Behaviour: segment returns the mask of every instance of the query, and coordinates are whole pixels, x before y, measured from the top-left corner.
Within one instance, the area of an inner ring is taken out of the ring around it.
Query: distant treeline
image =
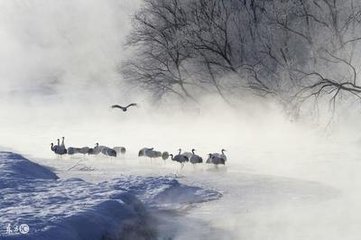
[[[333,106],[340,97],[358,97],[361,92],[358,76],[361,60],[361,2],[352,0],[171,0],[146,0],[133,19],[133,29],[127,43],[133,52],[131,58],[122,65],[121,71],[126,80],[135,85],[148,90],[157,98],[173,94],[184,100],[195,100],[207,93],[215,93],[228,102],[233,98],[249,93],[276,98],[283,104],[296,110],[299,105],[307,99],[323,97],[329,99]]]

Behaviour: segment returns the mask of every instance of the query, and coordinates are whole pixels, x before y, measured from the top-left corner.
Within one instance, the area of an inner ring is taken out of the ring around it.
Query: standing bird
[[[59,155],[63,155],[67,153],[67,150],[64,145],[60,145],[60,141],[58,138],[57,141],[58,144],[54,146],[52,142],[51,145],[51,149],[54,153]]]
[[[102,149],[106,146],[100,146],[99,143],[96,143],[94,148],[91,150],[90,148],[88,152],[90,154],[97,155],[102,152]]]
[[[183,155],[186,156],[189,160],[190,158],[193,154],[192,152],[185,152],[181,153],[181,149],[178,149],[179,152],[178,155]]]
[[[129,107],[134,106],[139,106],[135,103],[132,103],[130,104],[125,107],[118,105],[112,105],[111,108],[118,108],[122,110],[124,112],[126,112]]]
[[[169,155],[171,159],[171,160],[179,162],[181,165],[180,172],[183,169],[184,165],[184,163],[189,161],[189,158],[186,156],[179,153],[177,154],[179,155],[173,156],[173,154],[169,154]],[[175,177],[177,177],[178,171],[178,169],[175,174]]]
[[[64,144],[65,137],[62,137],[62,142],[60,146],[60,147],[65,148],[65,142]]]
[[[221,156],[220,154],[221,158],[223,158],[226,162],[227,160],[227,156],[223,153],[227,150],[223,149],[221,151]]]
[[[169,153],[166,151],[162,153],[162,158],[163,160],[167,160],[169,157]]]
[[[192,155],[189,159],[190,163],[194,164],[201,163],[203,162],[202,156],[201,158],[199,155],[197,155],[194,153],[195,149],[192,149]]]
[[[85,154],[89,153],[89,149],[91,148],[87,147],[83,147],[79,148],[75,147],[68,147],[67,149],[67,153],[70,155],[77,154],[77,153],[81,154]]]
[[[155,151],[154,148],[143,148],[139,151],[138,156],[139,157],[143,157],[141,156],[148,157],[149,157],[151,161],[151,163],[153,158],[157,158],[162,157],[162,153],[159,151]]]
[[[89,152],[90,148],[88,147],[83,147],[79,149],[79,153],[84,154],[90,153]]]
[[[113,147],[113,148],[117,153],[118,154],[125,154],[126,152],[126,148],[124,147]]]
[[[70,155],[72,155],[80,152],[78,151],[81,149],[73,147],[69,147],[67,149],[67,153]]]
[[[90,155],[94,155],[95,153],[94,152],[94,148],[89,148],[88,152],[86,152]]]
[[[155,158],[162,157],[162,153],[159,151],[155,151],[154,148],[143,148],[139,151],[138,155],[139,157],[141,156],[145,156],[151,158]]]
[[[117,156],[117,152],[115,150],[108,147],[103,147],[101,151],[102,153],[103,154],[109,156],[115,157]]]
[[[179,154],[175,156],[172,155],[174,154],[169,154],[169,155],[171,158],[171,160],[179,162],[181,165],[181,170],[184,166],[184,163],[189,161],[189,158],[187,156],[180,154]]]
[[[226,162],[227,160],[227,156],[223,153],[227,150],[223,149],[222,148],[221,153],[213,153],[212,156],[214,156],[224,159]]]
[[[209,153],[208,156],[209,156],[206,162],[208,164],[214,164],[217,168],[219,164],[221,164],[225,165],[225,161],[227,161],[219,155],[217,155]]]
[[[67,152],[67,150],[65,146],[64,139],[66,138],[62,137],[62,141],[60,146],[57,148],[57,152],[55,152],[61,155],[66,154]],[[58,142],[59,144],[59,139]]]
[[[147,152],[152,151],[153,151],[154,148],[143,148],[139,150],[138,157],[145,156],[147,156]]]
[[[55,152],[58,146],[53,144],[52,142],[51,144],[51,151]]]

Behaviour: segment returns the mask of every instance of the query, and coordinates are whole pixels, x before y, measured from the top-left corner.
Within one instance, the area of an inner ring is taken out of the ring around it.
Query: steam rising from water
[[[247,239],[298,239],[298,230],[307,232],[307,239],[316,239],[343,235],[335,227],[340,224],[349,227],[349,234],[342,239],[356,239],[360,232],[355,227],[355,222],[360,222],[358,213],[361,207],[357,200],[360,194],[354,193],[354,182],[360,182],[359,172],[360,168],[357,147],[359,134],[355,134],[359,115],[342,109],[333,128],[335,135],[325,134],[324,129],[313,123],[292,123],[285,118],[280,107],[264,99],[249,98],[238,104],[236,110],[222,103],[214,96],[205,97],[199,105],[177,105],[172,101],[162,106],[150,106],[146,94],[139,92],[133,93],[117,73],[117,66],[126,56],[123,44],[130,27],[129,15],[137,8],[139,2],[110,0],[102,1],[91,0],[61,1],[10,1],[0,0],[0,7],[0,146],[8,147],[37,158],[53,158],[49,143],[64,135],[68,146],[92,146],[96,142],[109,146],[124,145],[129,151],[129,156],[135,156],[139,148],[147,146],[176,153],[179,147],[185,150],[196,148],[200,156],[226,148],[229,160],[226,177],[216,174],[207,176],[219,190],[234,191],[229,187],[241,188],[237,181],[244,181],[242,173],[285,176],[327,184],[345,193],[334,202],[297,208],[288,206],[281,208],[271,205],[268,210],[257,210],[252,214],[233,215],[233,209],[237,208],[241,195],[232,195],[222,204],[230,204],[228,211],[213,202],[210,206],[215,209],[204,207],[194,214],[194,218],[204,218],[216,227]],[[140,108],[134,108],[125,113],[108,108],[113,103],[125,104],[133,100],[140,104]],[[219,210],[221,222],[206,218],[210,216],[204,213]],[[259,185],[259,178],[253,176],[248,179]],[[283,218],[290,220],[293,215],[294,222],[279,220]],[[321,215],[326,213],[330,221],[325,220]],[[306,224],[311,219],[315,227]],[[222,179],[232,182],[222,183]],[[266,200],[270,196],[262,195]]]
[[[120,78],[117,74],[117,67],[124,56],[123,47],[125,37],[130,27],[129,15],[133,12],[138,5],[137,1],[118,1],[112,0],[100,1],[86,1],[82,0],[70,1],[46,1],[42,2],[30,0],[28,1],[1,1],[0,24],[0,34],[1,38],[0,53],[1,69],[0,67],[1,91],[2,99],[10,97],[24,100],[27,103],[37,100],[41,102],[81,102],[82,104],[99,101],[106,102],[110,100],[118,99]]]

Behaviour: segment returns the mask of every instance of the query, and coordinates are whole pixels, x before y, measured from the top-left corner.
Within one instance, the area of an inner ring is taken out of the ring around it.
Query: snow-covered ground
[[[321,148],[318,156],[300,149],[298,154],[288,163],[280,163],[277,159],[282,157],[269,152],[259,153],[254,152],[253,161],[263,156],[274,163],[274,169],[264,168],[260,162],[256,169],[251,156],[240,165],[230,163],[227,167],[215,168],[211,166],[200,165],[194,168],[188,164],[181,172],[182,177],[174,181],[172,174],[180,166],[169,161],[165,163],[161,160],[151,162],[147,159],[122,156],[115,159],[103,156],[69,157],[42,159],[38,161],[55,169],[55,171],[63,180],[48,185],[52,186],[52,190],[38,195],[36,190],[26,194],[47,199],[58,201],[72,213],[85,207],[83,204],[96,205],[97,202],[117,196],[118,191],[125,191],[135,195],[144,202],[150,205],[154,204],[154,200],[162,199],[162,207],[181,209],[182,216],[163,219],[163,227],[159,231],[166,236],[171,232],[175,239],[218,239],[222,238],[235,239],[262,239],[270,236],[274,239],[332,239],[357,239],[360,207],[358,190],[359,184],[358,172],[361,167],[356,154],[351,152],[340,153],[336,148],[334,152],[323,153]],[[201,189],[211,189],[221,192],[223,197],[218,200],[195,205],[190,210],[185,202],[198,202],[216,198],[215,195]],[[187,185],[201,187],[200,198],[196,198],[198,191],[192,191],[193,187],[183,188],[175,188],[167,193],[162,191],[173,184],[178,185],[178,181]],[[36,208],[30,208],[29,216],[38,217]],[[9,222],[15,222],[23,217],[13,215]],[[78,179],[70,178],[75,176],[93,182],[93,185]],[[32,201],[24,196],[24,205]],[[56,190],[65,188],[71,188],[71,191]],[[69,197],[66,202],[63,198],[64,193]],[[338,155],[342,156],[339,161],[334,157]],[[41,210],[40,215],[50,211]],[[82,194],[70,197],[80,191]],[[301,162],[311,157],[313,160]],[[298,166],[298,172],[293,168]],[[345,233],[339,229],[346,229]],[[58,208],[61,214],[63,209]]]
[[[197,186],[207,189],[213,189],[222,193],[223,197],[216,201],[203,203],[186,212],[187,214],[177,220],[174,224],[177,230],[176,239],[263,239],[269,237],[273,239],[340,239],[356,239],[358,232],[357,224],[361,218],[357,213],[360,209],[359,194],[356,190],[359,184],[357,174],[361,167],[356,155],[351,153],[345,154],[341,160],[334,159],[339,153],[337,149],[333,152],[323,154],[321,148],[318,157],[311,153],[306,153],[301,149],[294,152],[293,159],[291,155],[288,163],[283,163],[281,153],[273,154],[267,151],[260,153],[254,152],[254,156],[246,156],[242,164],[232,163],[230,158],[227,166],[216,169],[212,166],[200,165],[194,168],[187,164],[181,173],[182,177],[177,180],[187,185]],[[134,156],[114,159],[105,157],[87,157],[79,163],[80,158],[55,158],[46,163],[63,170],[59,172],[59,176],[76,176],[96,182],[105,179],[110,179],[121,174],[128,175],[157,176],[172,175],[180,166],[169,161],[165,163],[161,160],[151,162],[147,159],[139,159]],[[266,159],[262,168],[262,163],[251,163],[262,158]],[[275,165],[273,170],[266,161],[270,161]],[[348,231],[341,233],[340,226]],[[357,212],[353,214],[351,208]]]
[[[219,192],[183,185],[173,178],[167,177],[139,177],[125,176],[96,184],[87,182],[78,178],[59,179],[52,171],[37,164],[31,162],[20,155],[9,152],[0,152],[0,170],[2,174],[0,178],[1,200],[1,217],[0,224],[5,227],[0,234],[1,239],[119,239],[151,239],[157,237],[157,229],[155,225],[150,223],[150,216],[147,209],[160,210],[173,210],[193,204],[217,199],[222,196]],[[17,228],[23,224],[27,224],[30,228],[27,230]]]
[[[187,105],[173,100],[171,94],[164,97],[161,102],[154,102],[144,90],[137,89],[125,83],[119,73],[120,62],[129,58],[123,45],[131,27],[129,16],[137,10],[141,1],[96,0],[62,1],[5,1],[1,2],[0,27],[1,42],[0,47],[0,151],[16,152],[47,169],[32,164],[18,155],[2,154],[0,158],[0,238],[23,239],[25,235],[3,235],[8,224],[30,224],[28,238],[41,239],[41,234],[50,233],[51,237],[42,235],[43,239],[68,239],[82,235],[87,239],[96,238],[106,232],[118,235],[121,230],[124,213],[128,212],[137,219],[138,213],[133,203],[140,201],[151,217],[149,221],[162,239],[321,240],[359,240],[361,235],[361,186],[360,115],[358,103],[342,105],[337,104],[336,120],[328,126],[329,114],[324,119],[323,113],[329,111],[328,103],[303,107],[300,121],[293,123],[285,119],[284,109],[266,98],[251,97],[243,93],[239,102],[230,107],[213,95],[200,97],[199,105]],[[142,159],[137,157],[138,150],[144,147],[153,147],[158,150],[177,154],[178,147],[189,152],[193,147],[204,159],[209,152],[218,152],[225,147],[228,160],[225,167],[216,168],[203,164],[194,168],[188,164],[181,172],[181,178],[173,178],[180,165],[170,161]],[[75,147],[92,146],[97,142],[103,145],[127,147],[127,154],[119,157],[89,156],[57,157],[50,150],[50,143],[63,136],[66,136],[66,145]],[[134,101],[140,106],[125,113],[109,108],[113,104],[126,104]],[[228,85],[227,76],[220,83]],[[132,229],[128,222],[126,230]],[[141,231],[151,234],[146,228]]]
[[[361,219],[361,194],[357,191],[361,186],[361,166],[359,144],[356,137],[345,128],[342,135],[324,136],[325,129],[290,123],[272,114],[264,117],[249,115],[239,117],[225,112],[218,118],[214,116],[214,112],[201,117],[180,117],[176,115],[168,118],[147,116],[140,109],[132,115],[117,114],[120,112],[101,111],[91,119],[76,116],[74,108],[68,113],[64,112],[46,116],[40,111],[28,116],[15,113],[15,119],[7,115],[0,119],[1,134],[0,145],[7,146],[9,151],[18,152],[35,162],[48,167],[66,184],[71,185],[78,181],[91,191],[99,191],[101,184],[110,188],[117,185],[134,186],[140,181],[150,188],[133,194],[144,203],[152,205],[153,194],[143,196],[144,192],[156,191],[165,185],[175,183],[221,193],[222,197],[217,200],[193,204],[178,204],[177,200],[190,197],[181,187],[166,196],[171,203],[163,201],[162,210],[152,214],[158,216],[157,228],[159,235],[176,239],[244,239],[251,240],[276,239],[315,240],[324,239],[333,240],[340,239],[351,240],[358,239],[361,233],[359,226]],[[196,147],[196,152],[205,158],[206,154],[225,148],[228,159],[226,166],[217,168],[204,164],[196,166],[186,165],[174,183],[174,174],[179,168],[179,164],[171,161],[153,160],[138,158],[137,153],[141,147],[154,147],[162,151],[166,150],[175,153],[180,146],[186,151]],[[103,156],[55,156],[50,150],[50,143],[60,136],[66,136],[66,146],[93,146],[96,142],[110,146],[126,146],[127,154],[114,158]],[[121,189],[132,194],[132,190],[126,187]],[[103,195],[110,194],[105,189]],[[168,209],[177,210],[169,213]],[[223,124],[225,117],[228,121]],[[183,194],[180,198],[173,198]]]

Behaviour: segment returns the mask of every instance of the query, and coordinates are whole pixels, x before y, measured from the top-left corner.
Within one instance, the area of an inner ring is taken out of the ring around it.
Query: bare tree
[[[351,96],[359,98],[361,87],[358,80],[360,57],[354,55],[356,49],[361,40],[360,35],[361,26],[358,17],[361,12],[361,5],[351,0],[347,1],[339,1],[335,0],[331,1],[324,0],[322,1],[309,1],[307,4],[303,3],[303,9],[297,17],[306,22],[307,37],[309,40],[309,44],[312,49],[312,59],[306,67],[295,66],[292,70],[296,73],[303,84],[297,95],[300,98],[305,100],[311,97],[317,98],[328,95],[333,111],[336,105],[336,101],[341,94],[345,96]]]
[[[133,59],[127,62],[123,67],[123,72],[128,79],[136,84],[140,84],[143,87],[152,90],[158,97],[169,91],[183,98],[187,97],[193,99],[186,86],[192,84],[186,81],[187,77],[187,72],[183,65],[185,61],[191,57],[190,49],[186,45],[186,40],[184,36],[185,29],[188,24],[184,10],[180,4],[179,0],[146,0],[144,6],[141,11],[136,14],[134,18],[134,29],[128,43],[136,48],[136,53]]]
[[[240,96],[246,91],[259,95],[274,97],[286,105],[290,103],[298,110],[298,104],[312,97],[329,97],[334,106],[341,93],[359,98],[360,90],[358,75],[361,57],[355,53],[361,41],[361,3],[354,0],[294,0],[288,1],[272,0],[145,0],[144,6],[134,17],[134,29],[128,41],[134,52],[133,58],[124,65],[123,74],[133,83],[150,90],[159,97],[171,92],[183,99],[197,100],[197,96],[210,92],[215,92],[227,102],[231,96]]]

